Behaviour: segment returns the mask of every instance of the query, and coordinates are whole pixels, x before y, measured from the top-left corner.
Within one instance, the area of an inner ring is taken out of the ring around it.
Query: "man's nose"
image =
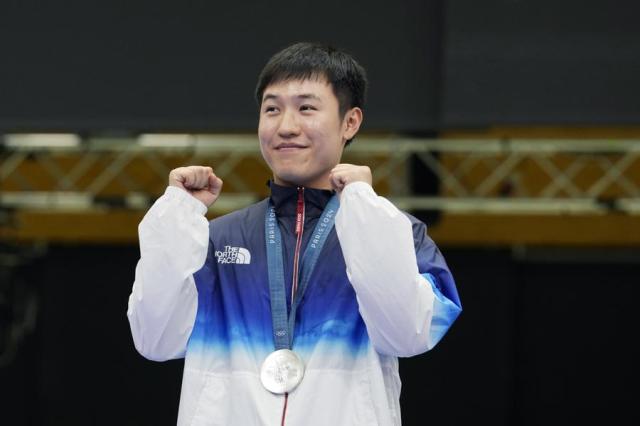
[[[296,116],[294,112],[287,109],[282,115],[281,122],[280,120],[278,131],[279,136],[286,138],[298,135],[300,132],[300,128],[299,123]]]

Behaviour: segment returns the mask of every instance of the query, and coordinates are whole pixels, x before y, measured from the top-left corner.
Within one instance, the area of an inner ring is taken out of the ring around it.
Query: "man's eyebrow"
[[[310,99],[314,100],[321,101],[320,97],[314,94],[310,93],[305,93],[294,96],[297,99]],[[262,101],[263,103],[268,100],[277,100],[281,97],[280,96],[275,94],[269,93],[268,93],[263,96],[263,100]]]
[[[264,95],[263,98],[262,102],[272,99],[278,99],[279,97],[277,95],[268,93]]]
[[[296,98],[303,99],[312,99],[320,101],[321,99],[320,97],[314,94],[308,93],[304,93],[306,94],[301,94],[296,96]]]

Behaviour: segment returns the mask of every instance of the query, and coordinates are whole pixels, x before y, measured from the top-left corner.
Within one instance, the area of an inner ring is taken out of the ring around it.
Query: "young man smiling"
[[[136,348],[148,359],[159,360],[186,357],[178,422],[182,425],[368,425],[400,425],[398,357],[412,356],[430,350],[444,335],[461,310],[454,281],[441,253],[427,234],[425,225],[375,194],[369,167],[340,163],[344,147],[353,140],[362,122],[366,80],[363,68],[348,54],[325,46],[299,42],[274,55],[260,75],[256,91],[260,112],[258,133],[263,156],[273,173],[270,198],[207,223],[204,213],[221,195],[222,182],[209,167],[191,166],[172,170],[165,194],[151,208],[139,226],[141,254],[127,311]]]

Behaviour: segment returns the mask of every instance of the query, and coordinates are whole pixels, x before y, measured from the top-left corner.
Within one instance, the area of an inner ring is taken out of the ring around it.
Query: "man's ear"
[[[363,119],[363,114],[362,110],[358,107],[354,107],[347,111],[345,114],[342,125],[343,127],[343,137],[345,141],[353,138],[357,133],[359,129]]]

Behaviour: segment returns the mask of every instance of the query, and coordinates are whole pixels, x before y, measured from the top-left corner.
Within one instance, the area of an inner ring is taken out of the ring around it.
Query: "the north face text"
[[[218,263],[227,264],[250,264],[251,257],[250,253],[246,248],[229,246],[228,245],[224,247],[224,251],[218,250],[215,251],[215,256],[217,259]]]

